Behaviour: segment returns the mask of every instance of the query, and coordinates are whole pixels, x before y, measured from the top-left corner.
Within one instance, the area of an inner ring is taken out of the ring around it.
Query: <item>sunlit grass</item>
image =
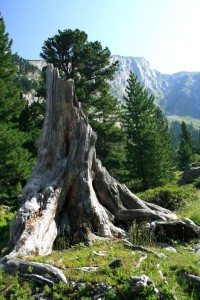
[[[200,225],[200,190],[198,190],[197,193],[197,197],[195,201],[191,201],[189,200],[182,208],[181,206],[177,213],[180,218],[184,218],[185,217],[189,218],[193,221],[198,225]]]
[[[99,282],[105,282],[119,289],[123,288],[128,276],[139,276],[143,274],[147,275],[153,282],[157,288],[170,297],[172,289],[176,295],[181,295],[182,299],[191,299],[187,284],[183,284],[180,278],[179,272],[187,272],[195,275],[200,276],[199,257],[194,252],[192,244],[181,246],[175,243],[177,251],[176,253],[153,247],[147,247],[157,253],[161,253],[165,254],[166,258],[159,258],[152,254],[148,254],[137,251],[132,251],[124,248],[123,244],[120,242],[96,242],[93,246],[85,247],[82,244],[61,252],[55,252],[46,257],[41,257],[29,258],[29,259],[45,263],[49,263],[62,269],[68,280],[73,281],[86,282],[92,285]],[[120,259],[122,262],[122,266],[113,270],[107,266],[115,259]],[[94,272],[84,272],[77,268],[85,267],[98,266],[98,270]],[[105,251],[105,256],[98,256],[92,253],[94,252]],[[146,256],[146,258],[139,264],[140,258]],[[160,274],[160,270],[164,277],[162,278]],[[165,298],[169,300],[173,298]]]

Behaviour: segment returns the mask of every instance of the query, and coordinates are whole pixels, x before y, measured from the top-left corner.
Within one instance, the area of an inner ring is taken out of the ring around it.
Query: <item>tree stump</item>
[[[126,232],[117,226],[121,223],[128,223],[137,219],[173,219],[177,217],[169,211],[158,206],[144,202],[113,178],[109,174],[96,157],[95,146],[96,136],[76,100],[74,85],[72,80],[66,81],[60,78],[58,70],[48,65],[47,72],[47,105],[43,129],[39,144],[36,163],[31,175],[22,193],[21,200],[21,206],[10,226],[11,241],[14,248],[11,254],[34,255],[46,255],[51,253],[55,239],[59,234],[64,233],[72,245],[82,241],[91,241],[97,238],[119,238],[124,236]]]

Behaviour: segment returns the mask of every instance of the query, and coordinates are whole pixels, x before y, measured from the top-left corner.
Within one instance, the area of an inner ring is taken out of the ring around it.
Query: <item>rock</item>
[[[196,276],[191,274],[185,273],[181,272],[183,273],[178,274],[186,278],[190,283],[190,284],[199,289],[200,287],[200,277],[198,276]]]
[[[122,266],[122,261],[120,259],[116,259],[112,261],[108,266],[110,268],[114,268],[112,269],[117,268],[118,268]]]
[[[116,294],[116,290],[111,286],[108,284],[104,282],[101,282],[94,285],[95,294],[92,299],[95,300],[102,300],[106,299],[105,294],[106,291],[111,291],[112,289],[113,294]]]
[[[200,244],[198,244],[194,246],[194,248],[195,254],[200,255]]]
[[[152,284],[152,282],[149,278],[149,277],[145,275],[140,275],[142,276],[132,276],[128,277],[128,279],[131,285],[131,289],[136,292],[139,292],[144,290],[148,285]]]
[[[182,179],[179,181],[179,185],[181,185],[194,182],[199,176],[200,178],[200,168],[199,164],[198,166],[193,166],[189,165],[191,166],[187,166],[184,171]]]
[[[99,282],[101,283],[97,283],[95,286],[96,289],[103,291],[107,291],[113,289],[111,288],[113,287],[108,284],[104,282]]]
[[[92,254],[98,256],[105,256],[107,252],[108,251],[101,251],[95,252],[97,251],[92,251]]]
[[[158,221],[154,222],[153,227],[154,225],[153,230],[154,234],[156,237],[157,241],[159,241],[164,242],[164,241],[169,239],[178,240],[182,242],[187,242],[193,239],[199,239],[200,235],[200,227],[195,224],[189,224],[181,220],[176,220],[178,221]]]
[[[148,276],[144,275],[140,275],[142,276],[132,276],[128,277],[129,283],[130,281],[131,289],[135,292],[141,292],[145,289],[150,285],[152,285],[153,286],[154,294],[158,296],[158,299],[164,299],[160,297],[162,297],[162,293],[156,288],[154,283],[150,280]]]
[[[175,252],[177,252],[175,248],[171,246],[166,243],[156,243],[156,246],[159,247],[163,248],[168,251]]]
[[[80,270],[86,272],[94,272],[98,270],[98,267],[94,266],[96,267],[86,267],[76,268],[76,270]]]
[[[127,80],[130,74],[131,69],[136,75],[138,79],[148,92],[156,96],[158,93],[163,94],[163,78],[161,79],[159,73],[151,68],[149,62],[145,58],[141,57],[125,57],[117,55],[113,55],[111,59],[111,63],[117,60],[119,61],[119,67],[115,74],[114,79],[110,82],[111,92],[115,96],[123,102],[124,100],[123,96],[127,95],[125,89],[126,88]]]

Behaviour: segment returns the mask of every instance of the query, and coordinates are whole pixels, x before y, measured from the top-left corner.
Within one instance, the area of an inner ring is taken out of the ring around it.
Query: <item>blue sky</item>
[[[152,67],[164,73],[173,73],[181,71],[200,71],[200,0],[0,0],[0,11],[4,19],[6,26],[6,30],[13,41],[12,51],[27,59],[38,59],[44,40],[57,34],[58,29],[79,29],[85,31],[88,35],[89,41],[100,41],[103,47],[107,46],[113,55],[118,54],[124,56],[141,56],[147,59]]]

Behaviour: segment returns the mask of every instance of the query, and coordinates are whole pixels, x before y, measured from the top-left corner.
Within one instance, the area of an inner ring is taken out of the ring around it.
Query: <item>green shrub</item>
[[[8,245],[9,237],[9,230],[10,222],[14,217],[15,214],[12,212],[11,212],[9,207],[5,206],[0,206],[0,237],[1,235],[0,244],[0,255],[5,254],[7,243]]]
[[[144,192],[140,193],[137,194],[138,197],[148,202],[153,203],[162,207],[173,211],[176,210],[190,202],[194,202],[198,199],[197,192],[195,188],[192,184],[189,185],[179,186],[176,184],[168,184],[163,187],[153,188],[155,189],[150,189]]]
[[[31,296],[32,292],[33,290],[34,292],[34,285],[31,281],[27,281],[20,278],[20,277],[17,272],[15,275],[6,275],[0,268],[0,292],[1,292],[0,296],[0,300],[7,300],[5,299],[14,300],[14,299],[21,300],[25,300],[29,299],[30,300],[34,300],[35,298]]]
[[[193,221],[198,225],[200,225],[200,194],[198,198],[195,202],[192,201],[188,202],[185,206],[181,207],[177,212],[180,217],[186,217],[186,216]],[[199,195],[199,192],[198,193]]]
[[[197,177],[194,182],[194,186],[198,189],[200,189],[200,177]]]

